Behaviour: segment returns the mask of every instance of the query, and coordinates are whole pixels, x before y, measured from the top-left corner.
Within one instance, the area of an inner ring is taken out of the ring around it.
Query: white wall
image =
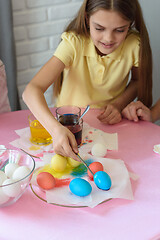
[[[67,23],[79,8],[83,1],[84,0],[12,0],[13,7],[14,29],[18,67],[18,86],[21,105],[24,110],[26,107],[21,98],[22,93],[26,85],[40,68],[52,55],[60,39],[60,35]],[[154,71],[153,72],[153,89],[154,103],[160,96],[160,86],[159,82],[160,78],[160,31],[159,32],[160,16],[159,12],[160,6],[160,0],[139,0],[143,10],[145,19],[147,24],[151,40],[151,44],[153,52]],[[46,99],[49,106],[52,106],[52,89],[49,89],[46,94]]]
[[[24,89],[26,85],[33,77],[44,64],[52,55],[60,40],[60,36],[63,30],[66,25],[78,10],[83,0],[12,0],[13,12],[14,29],[14,33],[16,45],[16,50],[18,70],[18,74],[17,79],[20,102],[22,109],[26,109],[27,107],[22,100],[21,96]],[[49,88],[45,94],[48,105],[52,107],[52,88]]]

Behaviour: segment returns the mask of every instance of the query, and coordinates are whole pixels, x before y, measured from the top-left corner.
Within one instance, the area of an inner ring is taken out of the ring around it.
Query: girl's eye
[[[94,28],[98,31],[103,31],[103,29],[101,28]]]
[[[121,33],[125,32],[124,28],[123,30],[119,29],[114,30],[119,33]],[[94,28],[98,31],[103,31],[105,29],[101,28]]]
[[[124,30],[116,29],[117,32],[122,33],[126,30],[122,29]]]

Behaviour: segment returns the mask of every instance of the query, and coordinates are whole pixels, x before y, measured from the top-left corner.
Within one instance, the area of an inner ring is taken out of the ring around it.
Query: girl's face
[[[98,54],[102,56],[107,55],[111,53],[119,47],[121,43],[125,40],[130,25],[130,21],[124,19],[119,13],[115,11],[103,10],[98,10],[98,11],[91,15],[89,21],[90,31],[90,35],[93,42],[96,48]]]

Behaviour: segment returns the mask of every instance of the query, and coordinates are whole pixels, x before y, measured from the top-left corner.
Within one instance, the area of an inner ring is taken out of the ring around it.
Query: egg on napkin
[[[37,182],[40,187],[45,190],[49,190],[54,188],[56,184],[56,183],[55,179],[53,175],[47,172],[42,172],[38,174],[37,177]]]
[[[92,189],[92,188],[89,182],[84,179],[80,178],[76,178],[74,179],[70,182],[69,187],[72,193],[78,196],[83,197],[87,196],[91,193]]]
[[[104,157],[107,153],[107,149],[105,145],[101,143],[96,143],[92,146],[91,151],[92,155],[98,157]]]
[[[51,168],[52,168],[57,172],[63,172],[65,169],[67,165],[67,158],[58,154],[56,154],[52,157],[51,162]]]
[[[98,162],[94,162],[90,164],[89,167],[90,169],[93,173],[94,174],[99,171],[103,171],[103,167],[102,163]],[[89,170],[87,170],[88,176],[89,176],[91,180],[93,180],[93,176]]]

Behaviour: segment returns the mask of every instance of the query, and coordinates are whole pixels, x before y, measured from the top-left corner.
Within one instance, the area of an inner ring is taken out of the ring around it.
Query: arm
[[[137,88],[138,72],[138,68],[134,67],[133,67],[131,71],[132,75],[130,82],[126,88],[126,90],[112,103],[107,105],[101,114],[98,116],[97,117],[101,122],[109,124],[114,124],[120,122],[122,118],[121,116],[121,112],[123,109],[123,108],[127,106],[127,104],[134,100],[137,95]]]
[[[131,71],[132,76],[130,81],[127,87],[126,86],[126,90],[121,94],[119,98],[118,97],[114,103],[113,103],[117,108],[119,111],[120,112],[132,101],[137,97],[137,90],[138,74],[138,68],[134,67],[133,67]]]
[[[151,112],[152,122],[154,122],[160,119],[160,98],[152,108],[151,107]]]
[[[159,99],[154,106],[150,109],[143,104],[143,103],[139,101],[135,102],[132,102],[126,106],[122,112],[123,117],[127,118],[128,120],[132,120],[136,122],[138,122],[140,117],[141,120],[154,122],[160,119],[160,99]]]
[[[129,120],[137,122],[139,121],[139,119],[146,121],[151,121],[152,119],[151,112],[149,108],[145,106],[142,102],[138,101],[136,102],[132,102],[126,106],[122,112],[123,117],[128,119]]]
[[[27,86],[22,96],[24,101],[35,116],[52,136],[54,144],[54,151],[64,156],[69,156],[77,160],[79,160],[78,159],[75,153],[78,153],[78,150],[75,138],[73,134],[65,127],[60,124],[54,117],[50,111],[45,100],[44,93],[50,85],[54,83],[60,75],[63,70],[65,66],[59,59],[53,56],[42,68],[31,81]]]

